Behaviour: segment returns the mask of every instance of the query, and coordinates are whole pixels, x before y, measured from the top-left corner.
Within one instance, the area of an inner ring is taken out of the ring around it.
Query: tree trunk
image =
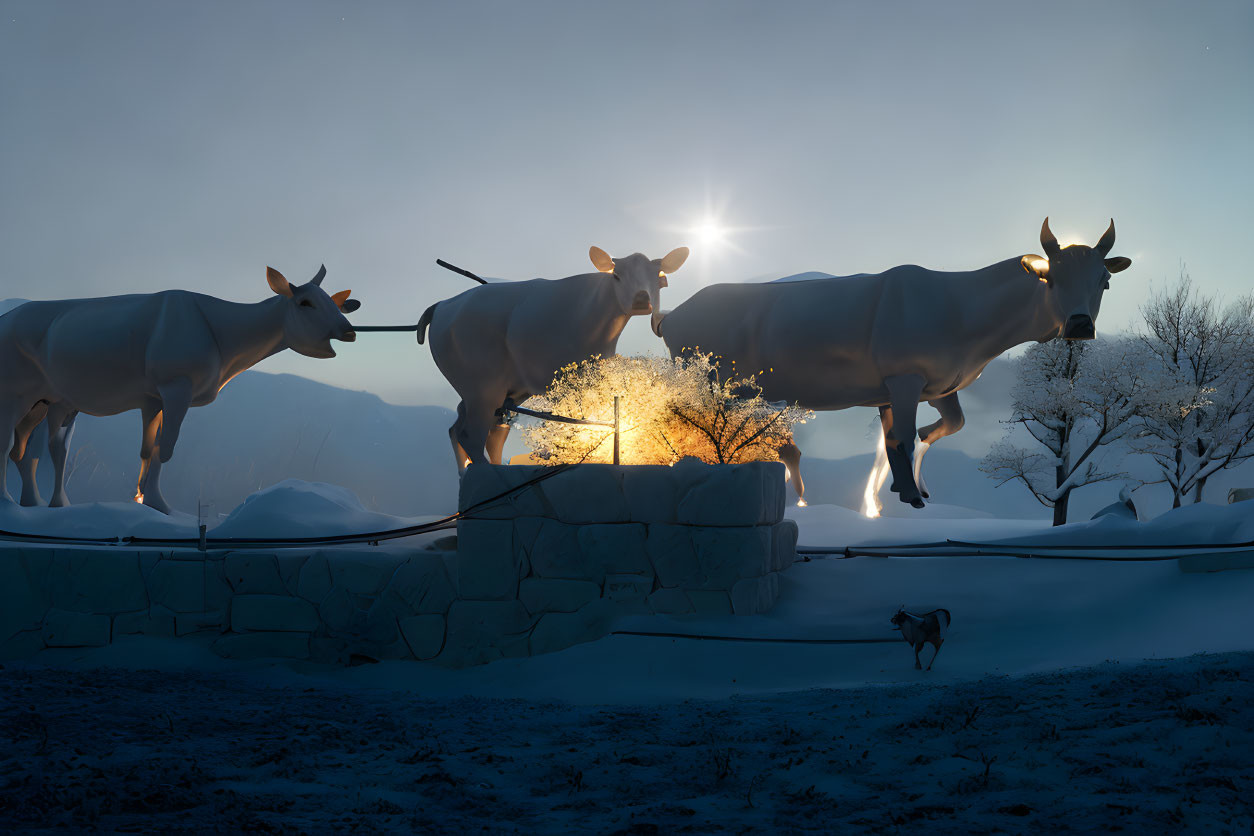
[[[1053,526],[1065,525],[1067,521],[1070,492],[1069,490],[1056,500],[1053,507]]]

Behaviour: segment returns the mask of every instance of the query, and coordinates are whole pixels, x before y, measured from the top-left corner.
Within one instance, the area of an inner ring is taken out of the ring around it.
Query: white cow
[[[418,343],[423,343],[429,325],[431,350],[436,365],[460,396],[456,420],[449,432],[460,473],[470,462],[499,464],[509,427],[497,418],[497,411],[508,404],[521,405],[526,399],[545,390],[561,367],[597,355],[614,355],[618,339],[630,317],[660,311],[660,289],[667,286],[667,275],[681,268],[690,251],[683,246],[656,260],[638,253],[615,260],[595,245],[588,253],[598,271],[559,279],[483,284],[429,307],[419,320]]]
[[[104,416],[140,408],[142,416],[141,464],[136,500],[168,514],[169,508],[160,492],[160,466],[171,459],[187,409],[211,403],[226,383],[261,360],[288,348],[317,359],[336,356],[330,340],[354,341],[356,335],[343,313],[360,307],[347,290],[329,296],[320,286],[326,272],[324,266],[308,285],[292,285],[277,271],[267,267],[267,281],[276,296],[256,304],[235,303],[183,290],[99,298],[25,303],[0,318],[0,446],[22,469],[25,498],[38,497],[33,490],[33,466],[22,465],[31,431],[46,418],[56,475],[52,506],[66,505],[64,467],[73,421],[79,412]],[[0,467],[0,499],[11,502],[4,469]]]
[[[938,409],[942,419],[917,433],[928,444],[960,429],[963,419],[956,392],[973,382],[992,359],[1020,343],[1055,339],[1092,339],[1102,298],[1111,274],[1128,268],[1129,258],[1107,258],[1115,239],[1114,221],[1095,247],[1079,245],[1060,248],[1045,219],[1040,240],[1047,256],[1024,255],[968,272],[938,272],[907,264],[879,274],[766,284],[718,284],[703,289],[662,319],[659,332],[674,356],[692,348],[712,353],[744,370],[763,370],[758,379],[767,400],[793,402],[814,410],[834,410],[857,406],[879,406],[894,485],[900,499],[919,508],[924,504],[912,471],[917,404],[926,400]],[[780,454],[794,471],[800,455],[795,447]]]

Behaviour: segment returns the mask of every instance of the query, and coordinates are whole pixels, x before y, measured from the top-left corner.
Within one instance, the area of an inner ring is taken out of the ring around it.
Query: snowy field
[[[994,677],[952,686],[934,682],[637,705],[594,705],[466,697],[438,700],[402,689],[373,689],[277,676],[275,671],[167,673],[9,665],[0,673],[0,817],[12,831],[227,832],[619,833],[625,834],[792,832],[826,833],[1011,832],[1250,833],[1254,818],[1249,792],[1254,783],[1253,653],[1238,653],[1132,665],[1114,664],[1019,678]]]
[[[227,662],[186,641],[133,637],[96,650],[50,650],[0,669],[0,819],[28,832],[61,827],[96,830],[616,833],[975,831],[1252,832],[1253,720],[1244,707],[1254,696],[1254,637],[1247,626],[1254,571],[1182,574],[1175,561],[1028,560],[994,556],[821,558],[796,564],[782,577],[780,601],[768,616],[633,616],[618,622],[618,630],[746,638],[744,642],[619,635],[554,653],[459,670],[399,661],[338,669],[309,663]],[[920,513],[870,520],[836,505],[789,509],[806,545],[886,545],[956,540],[1093,545],[1244,542],[1254,539],[1254,504],[1188,507],[1145,523],[1108,518],[1055,529],[1038,520],[963,519],[960,510],[934,504]],[[347,496],[291,483],[257,497],[231,516],[249,536],[292,534],[305,501],[318,501],[320,528],[388,523]],[[951,610],[952,630],[933,672],[920,672],[887,620],[901,606]],[[109,524],[108,508],[80,506],[82,529]]]

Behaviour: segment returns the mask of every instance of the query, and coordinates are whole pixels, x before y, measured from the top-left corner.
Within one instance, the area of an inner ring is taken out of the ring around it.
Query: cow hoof
[[[908,497],[901,494],[900,499],[903,503],[907,503],[917,509],[922,509],[926,505],[922,498],[917,495],[913,497]]]
[[[921,493],[922,498],[926,500],[926,499],[930,499],[930,494],[927,490],[922,490]]]
[[[891,492],[900,493],[899,489],[896,483],[892,481],[889,488]]]

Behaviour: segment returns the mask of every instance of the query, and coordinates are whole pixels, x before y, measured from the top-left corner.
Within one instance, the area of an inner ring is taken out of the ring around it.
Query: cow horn
[[[326,270],[325,265],[321,265],[320,269],[312,281],[312,284],[316,286],[320,286],[326,274]]]
[[[1096,248],[1104,258],[1112,250],[1115,240],[1115,225],[1114,227],[1113,217],[1107,230],[1102,236],[1096,246]]]
[[[1043,248],[1047,257],[1052,259],[1059,254],[1061,249],[1057,239],[1050,229],[1048,216],[1042,224],[1040,240]]]

